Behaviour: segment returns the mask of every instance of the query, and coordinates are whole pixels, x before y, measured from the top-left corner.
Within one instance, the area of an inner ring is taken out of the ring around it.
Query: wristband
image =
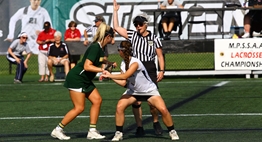
[[[159,72],[163,72],[164,74],[165,70],[159,70]]]

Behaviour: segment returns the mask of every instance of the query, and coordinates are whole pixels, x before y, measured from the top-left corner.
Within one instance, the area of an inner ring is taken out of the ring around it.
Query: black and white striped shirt
[[[128,30],[127,29],[128,39],[131,43],[132,44],[133,56],[137,58],[141,61],[143,62],[146,61],[153,61],[155,60],[156,52],[156,48],[162,48],[162,44],[159,38],[152,34],[151,31],[147,31],[150,33],[146,36],[144,37],[141,35],[137,33],[139,32],[132,30]]]

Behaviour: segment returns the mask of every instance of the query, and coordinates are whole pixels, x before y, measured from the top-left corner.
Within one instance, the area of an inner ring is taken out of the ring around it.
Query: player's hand
[[[114,0],[113,3],[114,11],[118,11],[120,6],[117,4],[116,0]]]
[[[108,75],[112,75],[111,74],[109,71],[105,70],[104,70],[101,75],[102,76],[106,78],[110,76]]]
[[[162,71],[158,73],[157,78],[157,82],[160,82],[164,77],[164,72]]]
[[[117,63],[115,62],[111,65],[115,68],[117,67]]]

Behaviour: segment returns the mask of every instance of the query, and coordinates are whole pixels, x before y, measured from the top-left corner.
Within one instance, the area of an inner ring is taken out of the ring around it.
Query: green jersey
[[[82,88],[82,92],[87,93],[87,92],[91,92],[94,88],[96,88],[92,81],[96,75],[98,73],[94,72],[84,71],[84,64],[86,60],[87,59],[91,61],[92,61],[94,66],[100,67],[103,61],[104,57],[104,53],[99,43],[92,43],[88,48],[85,53],[83,57],[81,62],[80,62],[72,69],[71,69],[67,75],[64,85],[64,87],[68,88],[77,89]]]

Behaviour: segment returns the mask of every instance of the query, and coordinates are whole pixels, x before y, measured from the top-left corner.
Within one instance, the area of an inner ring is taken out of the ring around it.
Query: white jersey
[[[39,6],[36,10],[33,10],[30,5],[29,7],[25,7],[21,8],[10,18],[9,27],[9,33],[7,37],[8,39],[12,39],[14,38],[14,34],[16,23],[19,20],[21,20],[21,32],[26,32],[28,36],[28,38],[27,42],[29,45],[30,49],[34,54],[38,54],[39,51],[38,48],[39,45],[36,42],[37,37],[39,32],[43,30],[43,28],[44,22],[49,21],[51,24],[51,19],[46,9],[43,8]]]
[[[132,63],[137,62],[138,64],[138,68],[132,76],[128,78],[127,83],[127,88],[131,90],[137,94],[138,95],[137,93],[141,93],[141,96],[144,93],[150,92],[156,90],[157,90],[157,86],[155,84],[150,78],[146,69],[140,60],[136,58],[132,57],[130,62],[129,67]],[[122,72],[126,72],[125,67],[125,63],[123,60],[121,63],[121,68]]]

